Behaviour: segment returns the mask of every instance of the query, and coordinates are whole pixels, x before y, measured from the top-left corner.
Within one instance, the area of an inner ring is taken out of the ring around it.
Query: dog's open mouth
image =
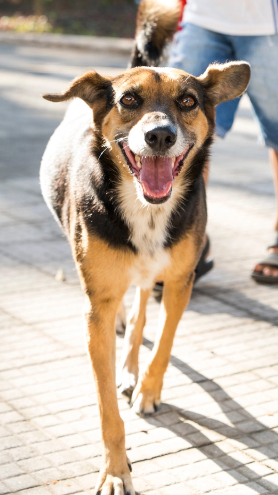
[[[131,171],[137,178],[142,188],[145,197],[149,202],[159,203],[163,202],[170,197],[174,180],[179,174],[183,166],[184,161],[192,146],[188,145],[184,151],[179,156],[175,157],[151,156],[140,156],[133,153],[126,142],[121,145],[121,149],[128,165]]]

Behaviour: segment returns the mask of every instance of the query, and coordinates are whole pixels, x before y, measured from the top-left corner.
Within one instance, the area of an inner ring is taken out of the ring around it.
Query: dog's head
[[[129,70],[113,78],[103,77],[95,72],[90,72],[74,81],[67,91],[60,95],[44,95],[45,99],[52,101],[63,101],[73,97],[80,97],[93,109],[94,119],[97,131],[103,138],[104,150],[111,155],[118,166],[123,180],[135,181],[141,192],[142,200],[151,203],[162,203],[170,197],[173,187],[182,180],[192,159],[214,131],[215,106],[220,103],[237,97],[245,91],[250,78],[250,66],[245,62],[232,62],[221,65],[211,65],[201,77],[194,77],[178,69],[141,67]]]

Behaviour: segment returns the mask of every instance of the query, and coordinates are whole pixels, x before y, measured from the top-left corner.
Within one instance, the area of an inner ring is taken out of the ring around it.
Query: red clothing
[[[186,4],[186,0],[180,0],[181,4],[181,13],[178,25],[178,30],[181,30],[182,29],[181,24],[183,16],[183,11]]]

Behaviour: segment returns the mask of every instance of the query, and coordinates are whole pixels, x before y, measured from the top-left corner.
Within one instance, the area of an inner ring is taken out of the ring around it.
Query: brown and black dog
[[[124,427],[117,405],[115,362],[115,321],[125,292],[132,283],[138,286],[135,303],[127,321],[123,353],[117,378],[118,384],[123,392],[132,393],[131,404],[138,414],[152,414],[159,405],[164,373],[168,364],[175,332],[181,316],[190,298],[196,265],[201,253],[206,223],[206,200],[202,174],[214,130],[215,106],[221,102],[237,97],[246,89],[250,76],[250,67],[245,61],[210,66],[202,76],[194,77],[180,70],[167,68],[135,67],[116,77],[103,77],[95,72],[89,72],[74,81],[66,92],[60,95],[49,94],[44,96],[47,100],[59,102],[75,97],[85,101],[74,100],[63,121],[50,140],[42,160],[41,179],[43,195],[68,237],[86,298],[86,311],[87,341],[98,394],[103,444],[103,463],[96,492],[106,495],[134,494],[125,447]],[[170,27],[167,34],[162,28],[164,18],[175,26],[177,18],[177,3],[147,0],[142,3],[140,23],[144,25],[143,13],[158,31],[158,49],[146,35],[142,51],[137,42],[132,65],[158,60],[161,54],[161,43],[174,28]],[[150,360],[138,378],[138,357],[145,321],[145,310],[149,294],[156,280],[165,281],[157,337]],[[160,6],[159,13],[152,17],[154,3]]]

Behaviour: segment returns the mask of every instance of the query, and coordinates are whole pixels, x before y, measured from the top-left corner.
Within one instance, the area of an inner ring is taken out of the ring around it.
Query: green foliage
[[[24,16],[16,15],[11,17],[5,16],[0,17],[0,30],[9,30],[19,32],[32,32],[43,33],[52,31],[52,26],[48,21],[47,17],[43,16]]]

